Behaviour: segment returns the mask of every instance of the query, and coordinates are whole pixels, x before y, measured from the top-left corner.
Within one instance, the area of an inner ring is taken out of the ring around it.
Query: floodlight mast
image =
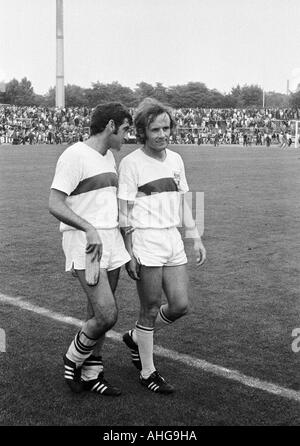
[[[56,0],[56,107],[63,108],[65,107],[65,102],[64,79],[64,44],[63,21],[63,0]]]

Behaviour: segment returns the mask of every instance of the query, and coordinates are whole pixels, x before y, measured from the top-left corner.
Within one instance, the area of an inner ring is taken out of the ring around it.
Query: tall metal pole
[[[64,79],[64,44],[63,21],[63,0],[56,0],[56,106],[61,108],[65,107],[65,102]]]

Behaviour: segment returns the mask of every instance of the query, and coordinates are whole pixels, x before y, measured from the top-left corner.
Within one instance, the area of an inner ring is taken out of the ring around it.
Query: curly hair
[[[127,118],[130,125],[132,124],[132,117],[128,109],[122,104],[118,102],[110,102],[97,105],[93,112],[91,116],[90,127],[90,135],[92,136],[102,132],[105,128],[107,124],[110,120],[113,120],[116,126],[115,133],[117,133],[120,126],[124,121],[125,118]]]

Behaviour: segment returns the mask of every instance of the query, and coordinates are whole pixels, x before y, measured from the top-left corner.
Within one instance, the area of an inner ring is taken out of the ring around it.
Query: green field
[[[188,266],[190,281],[190,314],[168,329],[157,333],[156,343],[162,347],[206,361],[285,388],[299,392],[299,354],[292,351],[292,329],[299,327],[300,249],[300,151],[293,149],[224,147],[170,146],[183,156],[190,190],[205,192],[205,231],[203,240],[206,247],[208,260],[203,269],[197,269],[189,241],[185,245],[190,261]],[[0,300],[0,327],[6,331],[7,352],[0,354],[0,425],[161,426],[248,425],[300,425],[300,402],[272,394],[160,356],[156,358],[158,369],[179,389],[174,395],[167,397],[150,393],[139,384],[136,370],[131,365],[128,353],[122,343],[108,338],[103,355],[107,377],[124,391],[119,399],[111,399],[91,394],[72,395],[63,381],[62,356],[76,331],[75,327],[9,304]],[[64,260],[57,220],[48,213],[48,196],[57,158],[66,146],[0,146],[0,294],[17,298],[64,315],[80,319],[84,318],[85,298],[74,278],[64,272]],[[123,269],[117,291],[120,318],[113,330],[121,334],[133,325],[137,317],[137,297],[134,284]],[[118,160],[134,148],[128,145],[116,156]]]

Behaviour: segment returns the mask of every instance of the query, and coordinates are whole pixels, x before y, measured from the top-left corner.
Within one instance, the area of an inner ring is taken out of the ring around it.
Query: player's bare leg
[[[161,302],[163,269],[162,267],[153,267],[141,266],[140,271],[140,280],[136,282],[140,303],[140,307],[139,318],[138,322],[142,325],[153,328],[155,324],[155,321],[159,307]]]
[[[81,378],[86,381],[89,380],[96,379],[101,372],[103,372],[102,351],[105,340],[105,334],[103,334],[98,340],[96,345],[93,351],[91,356],[83,363],[81,370]],[[109,282],[112,293],[114,294],[117,286],[120,272],[120,268],[107,272]],[[91,304],[88,300],[87,305],[87,315],[86,320],[90,319],[94,316],[94,312]]]
[[[185,263],[184,265],[174,266],[167,266],[163,268],[163,274],[162,281],[163,289],[165,293],[167,300],[167,304],[163,305],[160,310],[167,319],[172,322],[186,314],[188,310],[188,277]]]
[[[107,270],[100,268],[100,278],[98,284],[94,286],[87,285],[84,270],[76,270],[80,282],[88,299],[90,305],[89,309],[93,312],[93,316],[84,323],[82,329],[76,336],[70,346],[66,356],[69,360],[76,364],[76,368],[79,368],[90,355],[95,348],[99,339],[103,337],[108,330],[113,327],[117,319],[117,308],[112,290],[109,282]],[[120,395],[120,390],[107,383],[101,371],[97,379],[88,380],[83,382],[83,388],[89,390],[106,395]]]
[[[140,378],[141,384],[154,392],[167,394],[174,392],[174,387],[168,384],[155,368],[153,360],[153,335],[155,322],[161,302],[163,267],[153,267],[141,266],[140,271],[140,279],[137,283],[137,288],[140,301],[140,311],[135,330],[140,358],[142,367]]]
[[[83,324],[83,329],[90,338],[98,339],[110,329],[113,327],[117,319],[117,307],[113,293],[111,289],[106,269],[100,268],[100,278],[98,284],[94,286],[90,286],[86,284],[84,270],[77,270],[78,278],[93,310],[94,316]]]

